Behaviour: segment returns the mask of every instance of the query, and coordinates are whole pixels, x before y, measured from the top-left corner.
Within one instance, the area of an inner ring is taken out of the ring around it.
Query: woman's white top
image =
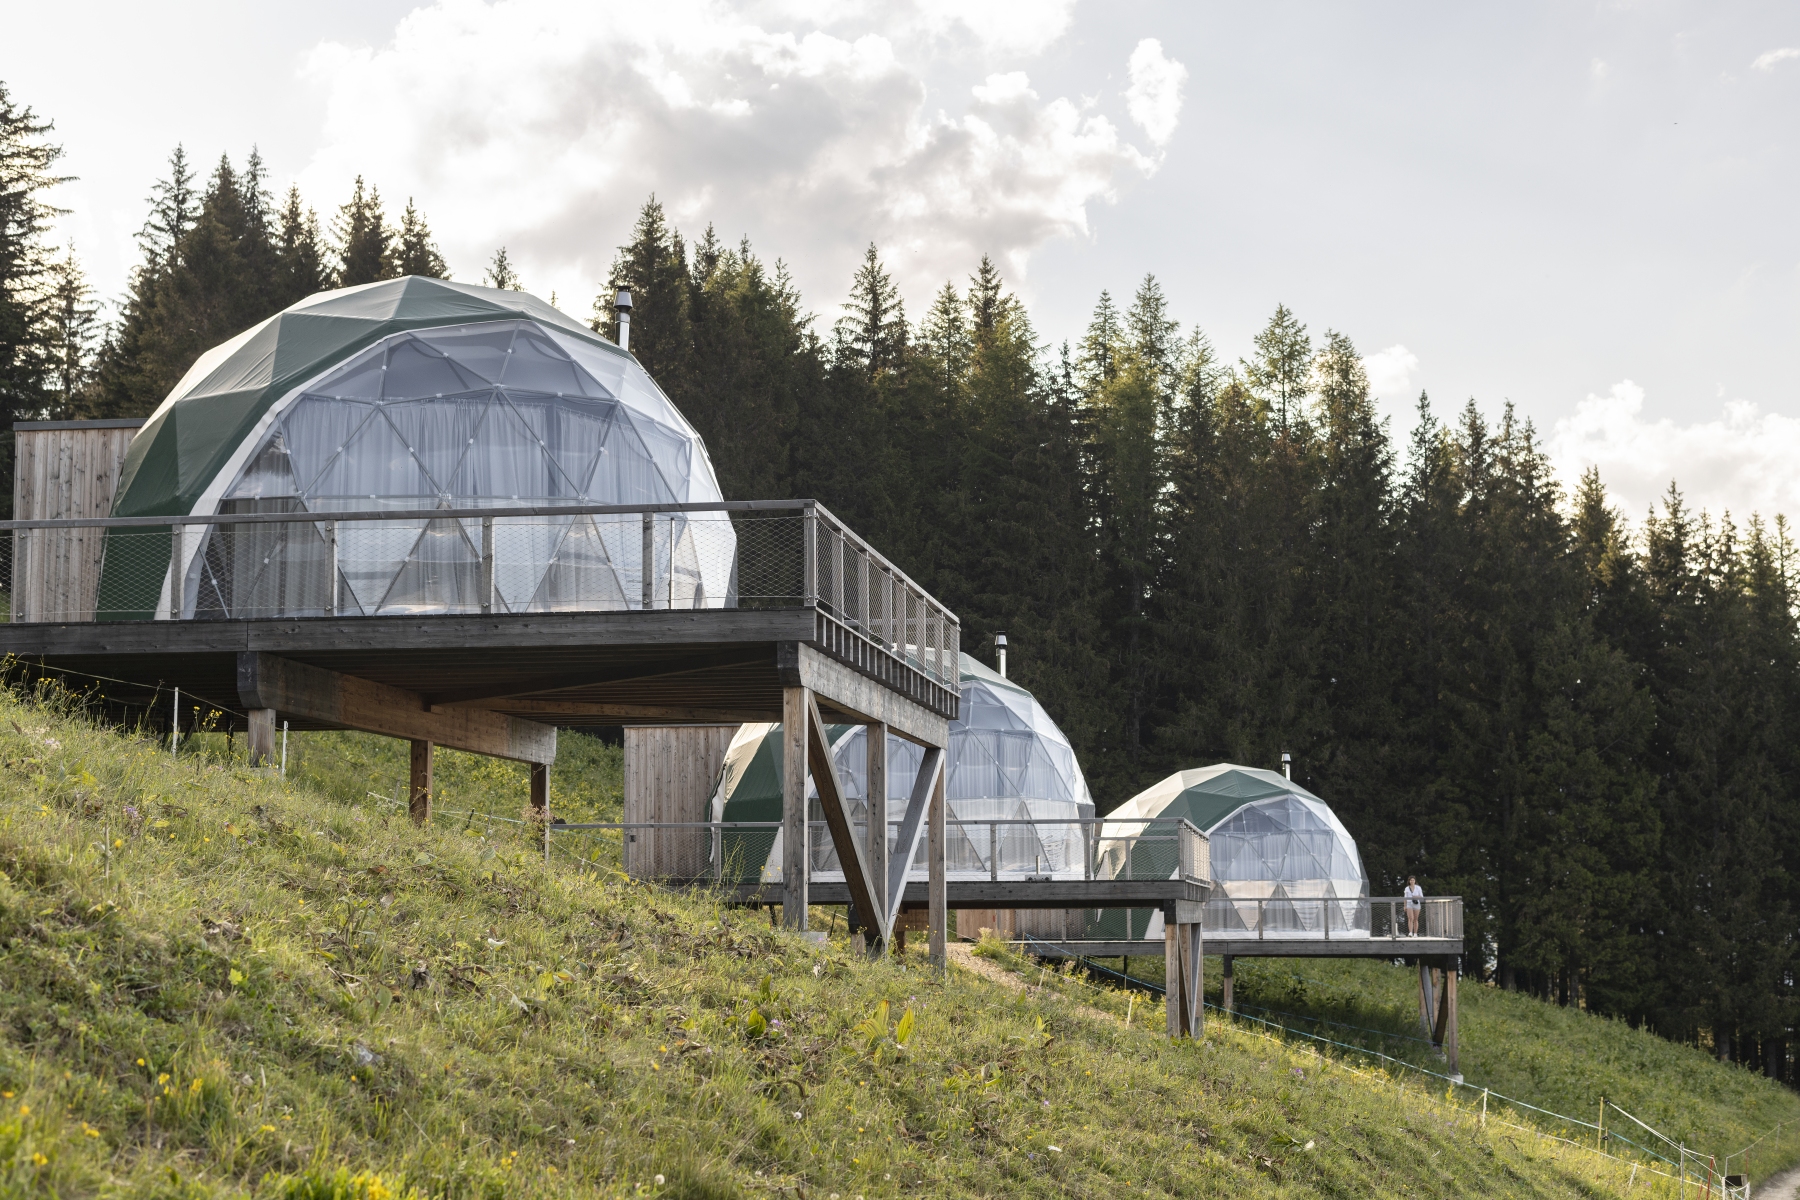
[[[1416,884],[1411,884],[1404,889],[1403,894],[1408,908],[1421,908],[1424,894],[1422,888]]]

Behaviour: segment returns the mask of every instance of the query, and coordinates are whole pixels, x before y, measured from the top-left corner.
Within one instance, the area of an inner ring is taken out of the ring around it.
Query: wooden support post
[[[433,772],[434,742],[414,739],[410,744],[409,814],[415,823],[422,825],[428,822],[431,814],[431,796],[433,788]]]
[[[928,851],[928,908],[929,954],[932,967],[940,973],[947,969],[947,830],[946,769],[937,769],[930,801]]]
[[[1419,998],[1422,1027],[1428,1039],[1432,1037],[1434,1029],[1435,1002],[1431,974],[1431,968],[1427,959],[1421,957],[1418,962],[1419,980]]]
[[[249,765],[253,767],[267,767],[275,760],[275,710],[267,708],[252,708],[248,713],[247,745]]]
[[[1222,1010],[1228,1014],[1234,1012],[1234,1000],[1233,996],[1234,980],[1234,956],[1227,955],[1222,958]]]
[[[1432,1033],[1432,1042],[1440,1048],[1444,1047],[1446,1028],[1448,1017],[1448,969],[1434,969],[1432,977],[1435,991],[1436,1007]]]
[[[549,768],[547,764],[534,763],[530,765],[529,800],[532,820],[540,822],[547,822],[549,818]]]
[[[1443,1045],[1447,1055],[1449,1074],[1460,1078],[1458,1047],[1458,1012],[1457,995],[1458,973],[1456,960],[1451,960],[1452,965],[1446,971],[1444,987],[1448,1013]]]
[[[1167,905],[1164,910],[1165,1004],[1166,1034],[1172,1039],[1180,1036],[1183,1020],[1181,940],[1172,905]]]
[[[881,941],[885,941],[884,919],[888,916],[890,898],[887,754],[887,725],[878,722],[866,726],[866,825],[867,863],[870,878],[877,888],[882,912],[861,914],[865,925],[879,932]],[[873,934],[869,940],[871,955],[882,953],[886,949]]]
[[[1184,1034],[1190,1037],[1201,1037],[1204,1029],[1203,931],[1200,922],[1187,922],[1180,925],[1183,954]]]
[[[809,855],[806,787],[808,754],[807,727],[810,693],[805,687],[784,687],[782,739],[783,759],[783,813],[782,818],[783,924],[787,929],[802,931],[807,929]]]

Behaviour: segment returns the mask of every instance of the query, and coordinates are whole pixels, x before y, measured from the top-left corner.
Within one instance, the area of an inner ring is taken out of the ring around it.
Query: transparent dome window
[[[224,491],[217,511],[334,513],[397,510],[714,502],[722,498],[703,443],[636,362],[531,321],[506,321],[420,330],[387,337],[277,405],[256,449]],[[212,535],[198,571],[196,616],[481,612],[483,533],[479,519],[339,523],[335,548],[322,522],[240,527]],[[506,613],[640,608],[645,590],[642,519],[634,514],[494,519],[492,606]],[[670,607],[716,607],[731,604],[737,540],[724,513],[678,514],[658,521],[650,566],[658,602]]]
[[[963,653],[960,717],[949,724],[946,794],[949,821],[946,855],[948,873],[985,878],[995,871],[1082,878],[1084,841],[1078,819],[1094,816],[1093,801],[1070,742],[1032,695]],[[834,740],[834,761],[860,831],[867,819],[867,726],[851,726]],[[923,751],[917,744],[888,736],[889,822],[899,822],[922,761]],[[841,878],[841,866],[827,838],[813,850],[813,872],[825,879]],[[910,870],[922,877],[927,865],[922,849]],[[957,822],[1029,822],[1024,824],[958,826]],[[778,845],[769,856],[772,863],[780,862]],[[722,797],[714,811],[724,812]]]

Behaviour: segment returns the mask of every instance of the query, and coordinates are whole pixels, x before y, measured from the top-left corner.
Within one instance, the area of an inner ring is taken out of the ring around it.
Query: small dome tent
[[[556,309],[527,294],[413,276],[314,295],[201,356],[130,445],[112,515],[176,516],[255,512],[308,513],[701,502],[722,498],[702,440],[631,355]],[[185,545],[183,617],[479,612],[482,544],[479,520],[342,522],[334,556],[322,521],[210,529]],[[493,606],[507,612],[620,609],[642,604],[642,524],[629,517],[496,518]],[[724,513],[675,516],[659,535],[657,571],[670,574],[670,606],[717,607],[730,593],[736,544]],[[169,617],[168,538],[110,535],[101,580],[102,609],[126,618]]]
[[[1082,839],[1079,825],[1056,822],[1093,816],[1094,806],[1071,744],[1031,693],[966,654],[960,654],[961,716],[950,724],[946,797],[951,821],[1032,820],[1034,826],[998,826],[996,843],[991,849],[985,828],[964,831],[951,824],[946,854],[948,873],[987,876],[995,852],[1000,870],[1082,878]],[[724,821],[778,821],[781,817],[782,747],[778,724],[743,725],[731,744],[713,803],[714,819]],[[866,820],[866,726],[827,727],[839,776],[852,800],[853,820]],[[778,873],[781,857],[778,832],[728,831],[722,841],[727,867],[740,877]],[[918,745],[888,736],[890,820],[899,821],[923,757]],[[837,878],[842,871],[828,837],[813,845],[813,871],[821,878]],[[922,853],[913,870],[925,870]]]
[[[1224,934],[1256,928],[1258,901],[1317,900],[1352,900],[1369,896],[1368,881],[1354,839],[1325,802],[1277,772],[1228,763],[1179,772],[1143,791],[1107,815],[1109,820],[1136,818],[1184,818],[1208,835],[1214,892],[1207,908],[1207,932]],[[1262,918],[1262,936],[1318,937],[1322,919],[1331,920],[1331,936],[1368,936],[1366,905],[1268,904]],[[1102,871],[1109,875],[1122,873],[1128,852],[1135,872],[1150,847],[1133,849],[1125,841],[1102,842]],[[1154,922],[1137,936],[1159,936]]]

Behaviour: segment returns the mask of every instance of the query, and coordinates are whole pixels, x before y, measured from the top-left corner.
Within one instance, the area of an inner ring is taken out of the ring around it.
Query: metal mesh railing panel
[[[501,516],[463,509],[441,515],[333,512],[222,514],[158,526],[123,522],[74,527],[21,526],[0,541],[0,577],[7,585],[6,619],[35,622],[505,613],[818,605],[848,627],[950,689],[958,687],[957,620],[823,510],[798,505],[788,510],[771,507],[642,512],[543,511]]]

